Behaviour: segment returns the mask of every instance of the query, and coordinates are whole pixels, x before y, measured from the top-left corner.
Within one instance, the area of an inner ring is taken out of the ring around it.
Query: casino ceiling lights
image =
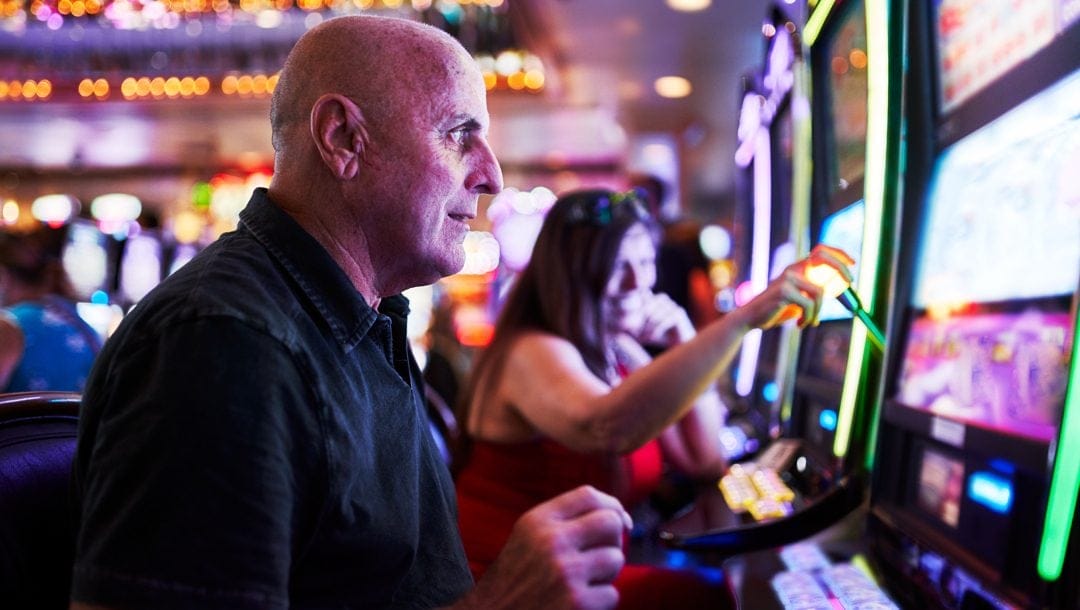
[[[511,23],[511,0],[381,0],[0,0],[0,103],[19,102],[189,99],[208,95],[258,97],[272,93],[276,73],[296,39],[315,24],[334,16],[366,12],[393,15],[429,23],[455,36],[475,56],[482,67],[489,90],[501,89],[534,92],[544,89],[544,62],[522,47]]]

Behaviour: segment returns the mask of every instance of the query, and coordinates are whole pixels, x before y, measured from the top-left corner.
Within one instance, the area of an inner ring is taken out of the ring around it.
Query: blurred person
[[[585,483],[617,496],[628,508],[644,500],[659,483],[665,466],[700,480],[717,479],[726,469],[719,437],[725,410],[713,387],[735,355],[745,334],[753,328],[770,328],[796,315],[801,326],[816,324],[822,301],[822,290],[803,277],[808,264],[830,264],[849,280],[851,259],[842,251],[818,246],[809,257],[790,266],[759,295],[740,308],[696,332],[685,310],[665,295],[654,292],[656,276],[655,222],[635,195],[587,189],[562,195],[547,214],[531,257],[499,314],[492,342],[476,361],[460,417],[468,441],[457,478],[460,529],[474,577],[489,571],[519,515],[531,505]],[[623,607],[697,607],[729,601],[727,592],[685,574],[649,566],[627,565],[616,581]],[[663,354],[653,359],[646,347],[663,348]]]
[[[427,356],[423,371],[424,382],[431,388],[449,405],[455,404],[458,399],[461,386],[469,368],[469,356],[455,335],[454,310],[449,298],[444,296],[437,300],[432,312],[432,319],[426,335],[427,345]]]
[[[666,182],[655,175],[644,173],[634,173],[629,176],[629,186],[634,189],[659,225],[661,237],[657,246],[655,291],[669,295],[677,304],[688,312],[695,326],[699,327],[717,318],[719,314],[715,305],[712,285],[709,279],[708,262],[698,243],[700,227],[697,223],[667,212],[665,207],[669,189]]]
[[[45,391],[82,392],[95,357],[101,348],[101,337],[77,313],[75,295],[61,261],[65,231],[41,226],[27,233],[0,232],[0,307],[0,384],[0,392]]]
[[[462,608],[608,608],[617,600],[611,582],[624,562],[620,540],[632,522],[615,498],[584,485],[528,510],[514,526],[509,542],[484,579],[474,587],[455,524],[454,486],[426,425],[419,369],[407,345],[404,290],[458,271],[464,263],[463,241],[481,195],[502,187],[501,170],[487,141],[489,121],[483,78],[473,58],[450,35],[415,21],[363,15],[332,18],[305,32],[287,58],[271,100],[270,122],[276,169],[268,189],[255,189],[235,231],[224,235],[149,293],[123,321],[97,360],[84,396],[73,475],[79,517],[72,608],[425,608],[455,604]]]

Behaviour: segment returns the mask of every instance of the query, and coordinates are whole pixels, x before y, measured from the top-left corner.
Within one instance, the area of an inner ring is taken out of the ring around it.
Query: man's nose
[[[468,176],[466,186],[470,192],[495,195],[503,189],[503,178],[500,165],[489,144],[486,140],[481,140],[476,149],[477,158],[475,166]]]

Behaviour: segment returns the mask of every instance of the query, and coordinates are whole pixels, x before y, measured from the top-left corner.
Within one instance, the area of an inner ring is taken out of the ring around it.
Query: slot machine
[[[1080,561],[1075,524],[1080,470],[1080,395],[1076,335],[1080,281],[1080,201],[1073,177],[1080,155],[1080,29],[1066,3],[918,1],[892,5],[890,22],[908,24],[900,54],[907,64],[903,117],[906,132],[901,212],[895,234],[893,300],[879,399],[869,404],[881,414],[874,421],[874,439],[863,459],[870,476],[869,503],[855,512],[853,527],[728,560],[723,566],[744,608],[902,608],[995,609],[1080,607]]]
[[[788,123],[793,150],[783,180],[788,183],[790,261],[809,252],[812,245],[822,241],[846,250],[860,262],[853,288],[863,296],[859,319],[829,299],[820,326],[800,331],[791,324],[779,330],[772,363],[761,366],[770,382],[770,432],[760,453],[733,467],[712,490],[704,490],[693,508],[665,525],[659,534],[669,545],[723,557],[802,539],[836,523],[866,499],[866,462],[875,415],[873,405],[880,383],[882,337],[878,336],[889,311],[893,220],[898,213],[896,200],[898,125],[886,116],[899,111],[887,93],[899,89],[894,66],[882,61],[876,67],[868,60],[868,23],[885,30],[884,16],[871,20],[861,1],[816,8],[817,23],[808,66],[800,61],[792,62],[792,94],[774,123]],[[877,77],[882,84],[874,98],[869,86],[874,70],[887,73]],[[787,30],[798,40],[802,34],[782,24],[772,31]],[[838,71],[836,58],[848,63]]]
[[[118,290],[123,302],[133,305],[140,300],[162,280],[163,252],[162,242],[157,232],[153,230],[143,230],[126,238],[120,261],[118,280]]]
[[[881,578],[904,607],[1011,608],[1079,608],[1076,507],[1080,461],[1080,395],[1076,335],[1080,277],[1080,191],[1075,178],[1080,158],[1080,28],[1064,2],[960,2],[944,0],[911,3],[912,48],[927,49],[927,55],[913,57],[913,95],[924,103],[913,131],[927,140],[914,146],[925,154],[924,180],[912,180],[908,189],[919,216],[903,234],[912,278],[891,348],[874,470],[867,540]]]

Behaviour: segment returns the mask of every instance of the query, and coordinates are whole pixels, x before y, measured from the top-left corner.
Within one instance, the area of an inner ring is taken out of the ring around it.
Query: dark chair
[[[452,471],[454,466],[453,461],[457,451],[460,438],[460,432],[456,418],[452,409],[444,398],[429,385],[425,384],[424,387],[429,427],[445,462]]]
[[[77,416],[80,396],[73,393],[44,392],[0,394],[0,606],[7,608],[67,608],[74,553],[74,529],[69,497],[69,479],[76,444]]]

